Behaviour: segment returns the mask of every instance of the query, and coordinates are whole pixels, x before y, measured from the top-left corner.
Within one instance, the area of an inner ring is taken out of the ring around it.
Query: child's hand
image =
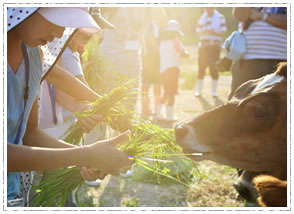
[[[100,122],[103,120],[103,116],[100,114],[96,114],[86,117],[80,118],[80,120],[82,124],[82,126],[83,132],[88,133]]]
[[[111,125],[110,123],[111,128],[117,131],[122,132],[123,132],[132,128],[131,126],[132,126],[130,119],[126,116],[120,116],[112,118]]]
[[[79,120],[81,121],[82,125],[83,132],[88,133],[100,122],[103,121],[103,115],[98,113],[87,117],[80,117]],[[76,109],[77,107],[78,112],[80,112],[80,113],[85,111],[90,110],[92,109],[92,105],[83,103],[77,103]]]
[[[121,170],[125,170],[127,167],[131,166],[134,162],[128,159],[128,155],[115,147],[117,145],[128,139],[128,135],[130,132],[128,131],[116,137],[109,139],[97,142],[88,146],[83,146],[86,150],[87,165],[91,167],[99,169],[102,172],[106,174],[111,174],[116,176],[120,174]]]
[[[104,178],[107,174],[104,173],[95,168],[93,168],[83,167],[80,172],[83,178],[84,179],[88,181],[94,181],[98,179],[103,180]]]

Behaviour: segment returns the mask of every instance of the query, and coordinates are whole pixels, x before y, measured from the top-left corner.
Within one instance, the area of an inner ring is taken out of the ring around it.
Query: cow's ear
[[[257,86],[259,80],[251,80],[249,81],[248,81],[239,86],[235,91],[233,96],[232,99],[234,98],[238,98],[236,99],[241,100],[247,97],[256,87],[256,84]]]
[[[285,62],[283,62],[279,64],[277,69],[276,72],[278,75],[282,76],[287,77],[287,63]]]

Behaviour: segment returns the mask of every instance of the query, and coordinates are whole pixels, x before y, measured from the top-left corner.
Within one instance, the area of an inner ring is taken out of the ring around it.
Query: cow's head
[[[237,89],[232,99],[225,104],[210,111],[204,113],[189,121],[182,122],[176,125],[175,131],[177,141],[186,153],[202,153],[202,156],[189,156],[196,161],[205,160],[210,160],[237,168],[256,172],[260,171],[269,174],[273,174],[277,177],[284,179],[286,175],[287,151],[287,86],[286,73],[287,75],[286,63],[282,63],[275,72],[259,79],[246,82]]]

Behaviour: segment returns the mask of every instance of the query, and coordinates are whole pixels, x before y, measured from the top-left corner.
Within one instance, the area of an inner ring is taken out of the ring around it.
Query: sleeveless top
[[[7,139],[9,143],[13,143],[15,139],[20,120],[20,115],[22,114],[24,106],[24,89],[26,84],[25,81],[25,64],[23,59],[15,74],[7,63]],[[22,127],[20,137],[18,144],[23,145],[22,139],[25,133],[27,123],[30,113],[31,109],[39,90],[42,73],[42,61],[41,61],[39,48],[31,48],[27,46],[27,49],[30,66],[29,77],[29,94],[24,115]],[[7,172],[7,199],[10,200],[16,197],[20,190],[20,183],[19,176],[17,172]]]

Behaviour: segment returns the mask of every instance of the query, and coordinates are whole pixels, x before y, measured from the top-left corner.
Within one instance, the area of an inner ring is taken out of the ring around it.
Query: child
[[[13,8],[7,8],[7,56],[8,61],[7,66],[7,172],[7,194],[8,206],[12,206],[13,202],[17,202],[17,206],[24,206],[24,199],[18,197],[20,190],[20,180],[17,172],[24,171],[55,169],[74,165],[81,166],[88,166],[93,168],[83,168],[82,175],[88,180],[94,180],[98,178],[102,178],[108,173],[118,175],[120,170],[132,163],[128,158],[126,154],[115,148],[114,145],[127,138],[126,133],[118,137],[98,143],[82,147],[77,147],[56,139],[45,134],[42,130],[38,128],[38,117],[37,94],[39,89],[42,76],[42,64],[39,47],[54,39],[62,37],[65,27],[71,27],[99,29],[99,27],[89,14],[86,8],[35,8],[15,7]],[[98,168],[102,173],[96,173]]]
[[[164,90],[164,94],[160,101],[160,103],[157,108],[156,119],[161,120],[166,120],[170,122],[174,122],[178,119],[174,116],[173,111],[175,100],[175,96],[177,93],[178,88],[179,70],[179,56],[188,56],[187,52],[184,48],[182,44],[178,39],[179,36],[183,36],[183,32],[181,31],[181,27],[178,21],[174,20],[169,20],[167,26],[166,30],[164,31],[162,36],[162,40],[160,44],[160,77],[162,86]],[[166,117],[164,118],[161,113],[166,104]]]

